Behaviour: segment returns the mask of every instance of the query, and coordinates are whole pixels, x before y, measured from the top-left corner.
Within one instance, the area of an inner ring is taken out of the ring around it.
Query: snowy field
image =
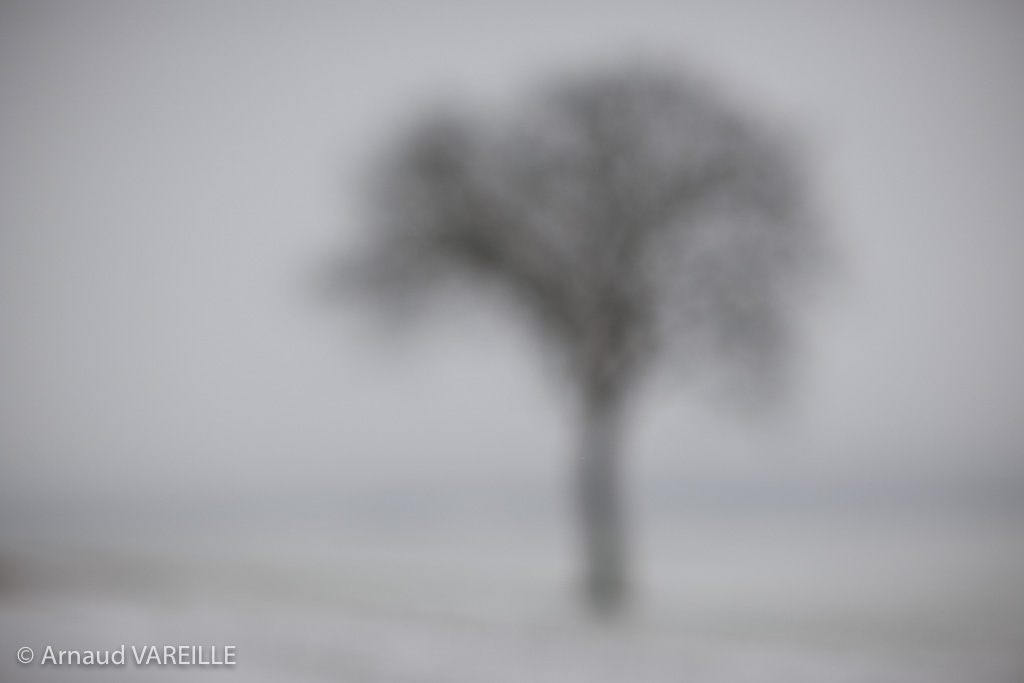
[[[572,595],[571,535],[555,527],[480,524],[403,526],[366,532],[230,534],[207,529],[146,539],[133,534],[97,541],[43,542],[4,538],[0,583],[0,681],[188,680],[406,682],[428,683],[635,681],[837,683],[1018,683],[1024,679],[1024,550],[1018,519],[830,521],[728,519],[650,524],[636,543],[639,584],[633,612],[617,624],[595,624],[580,614]],[[47,643],[61,649],[115,649],[122,644],[233,644],[238,662],[234,669],[163,667],[40,667],[37,659]],[[37,660],[26,667],[14,661],[17,647],[34,647]]]

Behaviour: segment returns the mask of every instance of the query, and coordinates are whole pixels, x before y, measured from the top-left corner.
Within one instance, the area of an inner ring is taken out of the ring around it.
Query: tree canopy
[[[794,300],[821,253],[820,235],[804,197],[805,183],[790,139],[731,106],[709,87],[669,71],[636,67],[554,82],[512,112],[489,116],[451,109],[426,116],[397,141],[376,169],[369,196],[367,241],[356,270],[368,292],[398,302],[455,283],[494,288],[522,309],[567,363],[570,373],[590,392],[616,394],[626,391],[661,355],[675,358],[686,370],[713,367],[742,382],[741,393],[752,395],[775,385],[785,361]]]

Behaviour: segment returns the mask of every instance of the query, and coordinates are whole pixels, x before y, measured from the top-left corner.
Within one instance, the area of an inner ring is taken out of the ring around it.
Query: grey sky
[[[353,181],[384,136],[425,102],[458,95],[493,105],[554,72],[639,54],[677,60],[796,129],[808,139],[816,184],[847,261],[840,284],[810,326],[801,395],[784,423],[745,434],[682,396],[655,393],[634,434],[637,468],[689,476],[738,472],[886,476],[929,471],[986,475],[1020,471],[1024,432],[1024,309],[1017,294],[1024,290],[1024,7],[1013,2],[907,3],[400,3],[5,2],[0,13],[0,496],[10,500],[55,496],[329,490],[339,484],[547,477],[563,472],[570,437],[554,387],[517,328],[478,321],[428,330],[415,343],[390,345],[341,316],[333,318],[310,303],[304,280],[310,267],[349,232],[357,218]]]

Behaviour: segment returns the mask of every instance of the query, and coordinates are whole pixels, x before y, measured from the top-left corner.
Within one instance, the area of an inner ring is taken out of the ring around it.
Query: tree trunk
[[[593,391],[584,392],[582,423],[582,439],[578,465],[579,498],[583,544],[583,576],[585,595],[589,605],[597,615],[604,617],[614,616],[623,609],[627,595],[627,576],[625,536],[620,478],[620,433],[623,414],[623,404],[619,396]]]

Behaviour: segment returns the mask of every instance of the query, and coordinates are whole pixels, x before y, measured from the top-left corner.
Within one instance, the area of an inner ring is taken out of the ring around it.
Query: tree
[[[673,359],[692,381],[711,378],[743,401],[770,396],[784,375],[796,301],[821,251],[819,235],[803,197],[803,186],[789,141],[735,110],[702,84],[659,69],[634,67],[552,83],[508,116],[475,117],[464,111],[443,111],[423,118],[382,157],[368,193],[369,229],[346,276],[384,306],[419,304],[420,295],[467,283],[516,307],[563,363],[579,407],[581,426],[577,471],[586,596],[599,614],[615,614],[627,597],[627,554],[620,485],[620,438],[628,402],[656,360]]]

